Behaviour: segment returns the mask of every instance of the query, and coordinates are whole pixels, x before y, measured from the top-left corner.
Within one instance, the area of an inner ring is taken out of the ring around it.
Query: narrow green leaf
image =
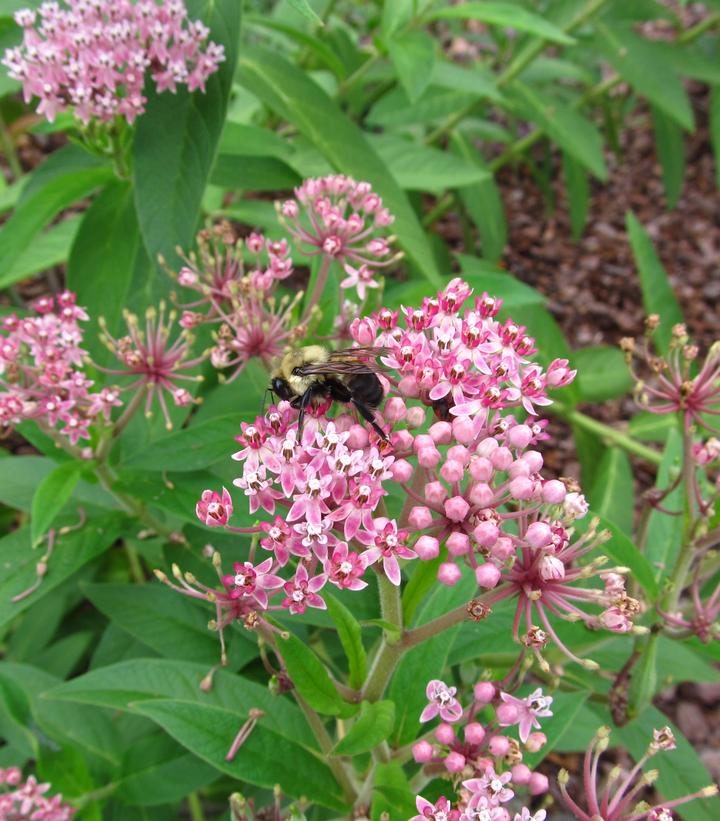
[[[312,8],[308,2],[308,0],[288,0],[288,4],[313,24],[323,26],[324,24],[322,20]]]
[[[348,74],[345,63],[325,41],[305,31],[266,15],[246,15],[244,19],[244,26],[246,30],[250,27],[255,26],[278,32],[284,35],[292,41],[308,49],[322,63],[335,74],[337,78],[344,79]]]
[[[720,188],[720,85],[714,85],[711,92],[709,117],[710,135],[714,158],[716,179],[717,187]]]
[[[668,208],[672,209],[676,206],[682,191],[685,173],[685,150],[684,139],[682,130],[675,120],[671,118],[656,106],[651,106],[656,146],[662,172],[662,176]]]
[[[240,28],[241,4],[234,0],[192,0],[187,4],[190,18],[203,19],[210,29],[209,39],[225,47],[225,60],[206,83],[206,92],[197,91],[191,94],[183,87],[174,94],[157,93],[153,86],[147,90],[147,111],[138,121],[133,147],[135,200],[141,233],[150,259],[155,262],[159,253],[169,260],[176,260],[176,246],[189,249],[196,229],[201,200],[216,153],[236,65]],[[159,293],[166,291],[167,284],[163,281],[158,283]]]
[[[626,227],[639,275],[643,298],[643,302],[646,313],[660,315],[661,322],[653,335],[655,342],[663,352],[667,350],[671,337],[673,325],[684,321],[681,309],[668,280],[668,276],[661,263],[650,239],[641,224],[632,212],[628,211],[626,215]]]
[[[385,38],[389,37],[398,30],[405,27],[412,20],[415,10],[415,4],[416,0],[392,0],[383,4],[381,22],[381,29]]]
[[[437,583],[437,572],[443,557],[439,556],[435,559],[416,563],[409,581],[403,590],[402,597],[403,619],[404,623],[410,623],[424,598]]]
[[[83,470],[88,466],[84,462],[70,461],[60,465],[44,478],[38,487],[33,498],[31,510],[31,540],[34,546],[51,526],[70,498]]]
[[[337,715],[344,711],[346,705],[339,695],[325,667],[312,650],[295,636],[291,634],[287,640],[280,642],[278,648],[286,666],[287,672],[296,689],[309,705],[319,712],[326,715]]]
[[[411,31],[392,37],[387,44],[388,50],[399,79],[411,102],[415,102],[423,93],[428,86],[433,72],[435,57],[435,41],[430,35],[422,31]]]
[[[383,199],[384,203],[395,217],[393,229],[401,246],[428,279],[436,285],[440,284],[440,278],[428,240],[408,200],[376,153],[368,144],[363,134],[320,87],[276,52],[256,47],[244,48],[239,63],[239,75],[244,85],[278,113],[295,124],[337,170],[370,182]]]
[[[572,726],[574,720],[591,694],[585,691],[575,692],[566,692],[558,691],[553,694],[553,700],[552,709],[555,716],[563,720],[547,721],[542,728],[548,741],[539,752],[524,752],[522,762],[532,769],[536,768],[547,755],[555,749],[563,749],[563,740],[566,730]]]
[[[645,554],[652,567],[655,578],[658,582],[667,576],[671,570],[680,548],[683,526],[683,488],[681,484],[662,500],[663,507],[681,515],[669,515],[663,511],[655,510],[650,514],[645,543]],[[662,462],[657,476],[656,487],[665,491],[675,480],[681,468],[682,454],[682,438],[677,427],[669,432]]]
[[[395,720],[395,704],[391,701],[380,701],[375,703],[362,702],[360,714],[348,732],[335,746],[333,753],[338,756],[343,755],[353,756],[370,750],[389,737],[393,729]]]
[[[468,19],[477,20],[492,25],[528,32],[544,39],[563,44],[572,44],[574,40],[543,17],[528,10],[517,4],[497,2],[466,2],[458,5],[444,7],[434,11],[429,15],[429,19]]]
[[[80,226],[81,219],[78,215],[63,220],[36,237],[34,241],[27,247],[14,264],[13,269],[9,276],[12,281],[19,281],[67,261],[74,240]]]
[[[371,810],[371,821],[381,821],[384,812],[392,819],[404,819],[410,817],[416,811],[415,798],[415,791],[410,785],[408,778],[400,764],[395,761],[385,763],[381,763],[376,767]]]
[[[577,381],[581,398],[585,402],[602,402],[625,395],[632,389],[633,382],[622,352],[618,347],[602,346],[591,346],[573,351],[573,365],[578,371]]]
[[[362,640],[361,627],[349,609],[344,606],[338,599],[330,594],[325,594],[325,599],[329,613],[335,625],[349,665],[349,677],[348,682],[351,687],[358,688],[363,684],[367,670],[367,659]]]
[[[572,234],[576,242],[582,235],[586,225],[589,205],[590,191],[588,176],[581,163],[566,151],[562,152],[563,173],[568,200]]]
[[[624,451],[619,448],[607,448],[596,468],[595,480],[590,489],[589,494],[593,515],[599,515],[611,520],[628,535],[632,534],[634,507],[634,492],[632,468],[628,457]]]

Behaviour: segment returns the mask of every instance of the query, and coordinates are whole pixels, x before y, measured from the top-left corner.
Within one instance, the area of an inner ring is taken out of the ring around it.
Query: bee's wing
[[[347,374],[363,374],[381,372],[388,369],[376,361],[378,357],[387,355],[391,349],[379,347],[364,346],[335,351],[331,352],[325,362],[319,363],[309,363],[297,369],[298,375]]]

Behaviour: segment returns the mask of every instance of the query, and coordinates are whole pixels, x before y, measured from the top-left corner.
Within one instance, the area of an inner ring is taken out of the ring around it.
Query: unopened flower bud
[[[485,728],[479,722],[471,722],[465,726],[464,733],[465,741],[470,744],[476,745],[482,743],[485,736]]]
[[[466,760],[464,756],[456,752],[449,753],[444,762],[445,768],[451,773],[457,773],[462,771],[465,766]]]
[[[433,518],[432,512],[427,506],[414,506],[410,511],[408,518],[408,523],[413,529],[422,530],[428,527],[432,524]]]
[[[422,535],[415,544],[414,548],[420,558],[424,560],[430,560],[436,558],[439,554],[439,543],[438,539],[427,535]]]
[[[466,518],[470,508],[468,502],[461,496],[455,496],[444,503],[445,516],[452,521],[461,522]]]
[[[495,756],[505,756],[511,748],[510,741],[507,737],[500,735],[496,735],[491,738],[488,744],[488,747],[491,753]]]
[[[528,782],[528,789],[531,795],[540,795],[546,793],[549,788],[549,780],[544,774],[537,772],[533,772]]]
[[[475,702],[479,705],[484,705],[490,703],[495,698],[496,692],[495,686],[490,682],[479,682],[474,685],[473,691]]]
[[[477,567],[475,571],[476,580],[479,586],[487,589],[494,588],[498,583],[501,577],[501,572],[495,565],[489,562],[485,562],[485,563]]]
[[[453,743],[456,737],[454,729],[450,724],[443,722],[437,726],[434,733],[437,740],[442,744],[449,745]]]
[[[416,762],[421,764],[431,761],[433,757],[433,746],[426,740],[422,740],[413,745],[412,750],[413,757]]]
[[[459,582],[462,577],[462,573],[459,567],[453,562],[444,562],[439,566],[437,577],[439,582],[447,586],[453,586]]]

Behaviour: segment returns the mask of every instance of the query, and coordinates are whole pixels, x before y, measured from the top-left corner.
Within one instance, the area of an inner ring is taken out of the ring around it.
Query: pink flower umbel
[[[38,112],[52,122],[60,111],[72,110],[86,125],[93,117],[106,123],[120,116],[131,123],[144,112],[146,100],[143,91],[147,73],[151,76],[159,92],[168,90],[174,94],[179,85],[204,90],[207,79],[225,58],[223,47],[207,40],[209,31],[202,22],[188,20],[184,0],[142,0],[135,2],[128,0],[61,0],[41,4],[37,12],[27,9],[15,13],[15,20],[24,30],[23,45],[6,50],[2,61],[12,78],[21,81],[26,102],[39,97]]]
[[[527,740],[532,729],[542,729],[538,718],[552,717],[553,713],[549,708],[552,703],[553,699],[544,695],[539,687],[531,695],[521,699],[506,693],[501,693],[501,697],[504,703],[511,707],[504,716],[498,715],[499,724],[504,727],[518,725],[520,739],[524,744]],[[511,714],[514,707],[515,715]]]
[[[671,809],[697,798],[715,796],[719,790],[713,785],[695,793],[651,806],[638,800],[641,791],[653,784],[658,775],[657,771],[643,772],[642,768],[649,759],[660,751],[671,751],[676,749],[672,731],[667,727],[655,731],[646,752],[629,773],[623,774],[612,770],[605,786],[601,787],[599,761],[602,754],[609,746],[610,729],[604,726],[598,732],[585,753],[582,788],[576,797],[571,796],[568,789],[570,777],[566,770],[561,770],[558,780],[563,801],[578,821],[594,821],[600,817],[605,821],[639,821],[644,818],[650,821],[673,821]]]
[[[50,783],[39,783],[33,775],[29,776],[26,781],[22,781],[22,774],[19,768],[12,767],[0,770],[0,818],[9,820],[33,819],[33,821],[68,821],[75,816],[75,809],[64,802],[60,793],[48,798],[47,794],[51,787]]]
[[[144,330],[139,326],[137,317],[129,312],[124,313],[129,335],[115,339],[101,320],[103,342],[125,368],[119,369],[98,368],[104,372],[115,375],[133,377],[134,381],[122,387],[121,391],[146,389],[147,393],[145,407],[146,414],[150,416],[153,400],[157,396],[168,430],[172,428],[166,397],[166,393],[176,406],[184,406],[196,402],[184,384],[200,381],[201,377],[182,373],[197,366],[203,361],[204,356],[191,357],[192,337],[186,329],[181,329],[174,341],[170,342],[171,330],[176,318],[175,312],[171,311],[166,320],[165,307],[162,302],[158,313],[153,307],[146,310]]]
[[[439,715],[445,721],[456,722],[461,719],[463,712],[462,708],[455,697],[456,687],[449,687],[443,682],[439,680],[432,680],[427,684],[426,693],[429,703],[422,712],[419,721],[424,723]]]

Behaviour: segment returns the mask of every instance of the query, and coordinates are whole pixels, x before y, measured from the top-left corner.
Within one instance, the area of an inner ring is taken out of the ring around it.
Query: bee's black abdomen
[[[377,408],[381,402],[384,394],[382,385],[377,376],[373,373],[362,374],[354,375],[348,378],[347,383],[349,389],[355,399],[370,408]]]

